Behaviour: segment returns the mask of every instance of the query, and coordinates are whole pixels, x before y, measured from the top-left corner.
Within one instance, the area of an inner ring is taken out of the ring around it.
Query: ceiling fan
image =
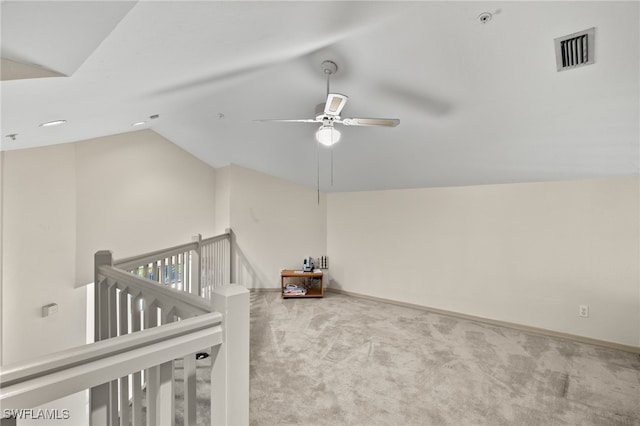
[[[269,119],[255,120],[262,122],[297,122],[318,123],[322,124],[316,132],[316,138],[318,142],[326,146],[330,146],[339,141],[341,134],[334,126],[336,124],[341,124],[349,126],[371,126],[394,127],[400,123],[400,119],[378,118],[342,118],[340,114],[348,100],[348,96],[342,94],[330,92],[330,76],[338,71],[337,63],[326,59],[322,64],[322,71],[327,77],[327,101],[323,104],[319,104],[316,108],[316,117],[308,119]]]

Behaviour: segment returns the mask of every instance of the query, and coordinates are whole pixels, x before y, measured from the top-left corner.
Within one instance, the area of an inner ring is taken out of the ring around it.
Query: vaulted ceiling
[[[216,168],[232,162],[315,188],[319,159],[320,185],[324,191],[338,191],[502,183],[638,175],[640,157],[640,10],[638,2],[415,2],[321,1],[317,2],[123,1],[2,1],[2,35],[2,150],[11,150],[77,141],[149,128]],[[400,118],[400,126],[392,128],[342,126],[342,140],[331,149],[317,146],[314,136],[318,124],[254,122],[266,118],[311,118],[326,96],[326,78],[320,66],[327,58],[336,62],[339,70],[331,79],[331,90],[350,96],[342,116]],[[595,27],[595,64],[557,72],[553,39]],[[62,119],[67,123],[53,127],[39,127],[42,123]],[[479,17],[487,11],[492,19],[483,23]]]

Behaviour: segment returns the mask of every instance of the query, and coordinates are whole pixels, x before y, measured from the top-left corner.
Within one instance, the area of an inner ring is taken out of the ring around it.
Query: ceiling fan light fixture
[[[326,146],[331,146],[339,141],[341,136],[340,132],[332,126],[322,125],[316,133],[316,138],[318,142]]]

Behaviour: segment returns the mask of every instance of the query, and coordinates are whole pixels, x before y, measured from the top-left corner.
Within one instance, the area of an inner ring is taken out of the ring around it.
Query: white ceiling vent
[[[594,53],[595,37],[594,39],[595,28],[591,28],[586,30],[561,37],[555,39],[555,47],[557,70],[562,71],[594,63]]]

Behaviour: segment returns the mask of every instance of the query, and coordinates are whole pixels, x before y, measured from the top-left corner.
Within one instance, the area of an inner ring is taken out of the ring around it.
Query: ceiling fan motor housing
[[[330,75],[336,73],[338,69],[338,67],[336,63],[330,60],[326,60],[322,62],[322,69],[324,74],[328,74]]]

